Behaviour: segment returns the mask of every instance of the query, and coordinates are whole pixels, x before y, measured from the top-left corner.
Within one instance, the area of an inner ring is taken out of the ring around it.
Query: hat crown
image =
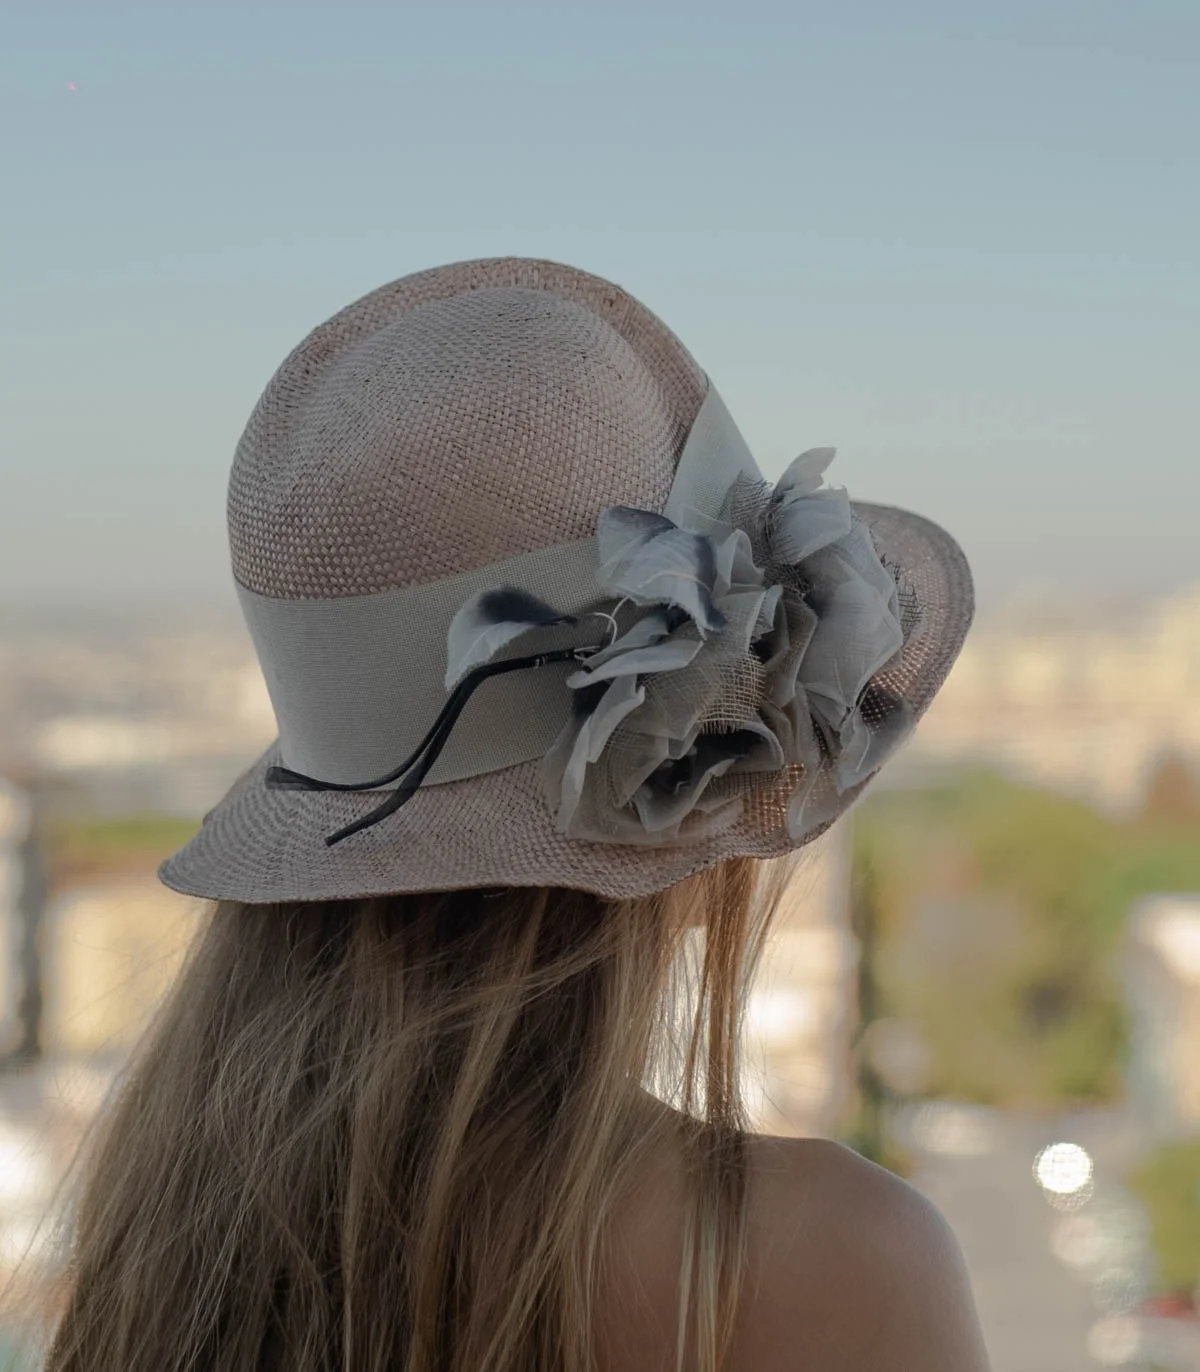
[[[661,509],[706,382],[683,346],[647,310],[617,288],[567,268],[511,259],[445,268],[384,286],[319,326],[288,357],[263,392],[238,447],[230,480],[228,514],[234,574],[243,587],[263,595],[297,600],[365,595],[436,580],[543,547],[592,535],[599,509],[616,503]]]

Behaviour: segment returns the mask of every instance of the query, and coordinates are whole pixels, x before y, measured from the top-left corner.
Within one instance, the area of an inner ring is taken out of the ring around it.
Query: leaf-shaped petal
[[[767,655],[763,662],[763,669],[767,684],[767,696],[776,705],[785,706],[796,694],[798,673],[818,622],[817,615],[795,592],[788,590],[776,603],[774,624],[770,633],[763,637],[762,646]]]
[[[722,597],[735,587],[742,589],[762,586],[764,579],[763,572],[754,562],[751,541],[746,531],[739,528],[731,532],[715,546],[715,564],[716,570],[715,593],[718,598]]]
[[[806,695],[800,689],[783,707],[766,700],[760,707],[760,715],[778,739],[788,764],[802,764],[808,774],[818,768],[821,760],[820,746]]]
[[[586,687],[600,681],[621,676],[670,671],[685,667],[691,662],[703,644],[699,638],[676,637],[618,654],[609,655],[606,660],[593,668],[589,666],[573,673],[567,679],[567,686],[574,688]]]
[[[760,713],[746,720],[737,732],[744,737],[738,741],[740,747],[744,739],[745,750],[739,752],[738,760],[733,770],[740,772],[777,771],[787,763],[783,740],[770,721]]]
[[[586,659],[589,669],[599,665],[614,656],[661,641],[669,635],[672,627],[667,613],[661,610],[653,610],[640,618],[609,644],[589,655]]]
[[[769,588],[758,587],[735,591],[722,598],[720,606],[726,622],[725,628],[712,640],[724,657],[731,653],[744,657],[750,653],[752,641],[761,634],[760,624],[764,618],[763,611],[769,592]]]
[[[778,582],[767,587],[753,632],[755,641],[771,631],[783,613],[782,602],[784,587]]]
[[[509,643],[530,629],[574,622],[573,617],[557,610],[526,591],[511,586],[483,590],[466,601],[455,614],[448,628],[445,685],[449,691],[472,669],[488,661]]]
[[[903,643],[899,622],[885,596],[866,580],[856,577],[840,582],[827,593],[817,611],[818,622],[801,664],[800,677],[810,696],[814,712],[837,731],[871,679],[893,658]]]
[[[601,511],[597,526],[600,560],[596,578],[602,586],[641,605],[664,604],[680,606],[706,633],[720,629],[724,621],[713,600],[716,571],[713,544],[706,536],[679,528],[663,516],[626,507],[609,507]]]
[[[709,783],[731,769],[739,759],[760,743],[758,735],[740,732],[736,734],[698,734],[679,758],[664,764],[636,791],[633,802],[646,829],[651,833],[678,828],[683,819],[696,807]]]
[[[556,744],[552,753],[560,753],[550,765],[555,771],[560,764],[562,769],[557,779],[559,795],[558,825],[560,832],[565,832],[579,804],[587,778],[588,767],[596,763],[604,747],[620,723],[644,701],[644,691],[631,675],[614,679],[592,712],[583,717],[567,751]]]
[[[823,484],[824,474],[836,455],[836,449],[831,447],[820,447],[807,450],[794,459],[785,470],[775,488],[775,498],[780,499],[792,495],[805,495],[816,491]]]
[[[625,506],[610,506],[601,510],[597,520],[597,536],[600,558],[599,577],[601,581],[632,561],[653,538],[676,529],[674,522],[665,516],[654,512]]]
[[[840,488],[829,488],[803,494],[789,494],[773,505],[768,515],[768,536],[772,555],[781,562],[796,566],[821,549],[849,534],[852,526],[852,515],[847,492]]]
[[[820,600],[827,589],[846,579],[861,579],[874,587],[889,604],[896,618],[900,618],[899,592],[894,576],[881,562],[867,523],[854,518],[850,531],[843,537],[812,555],[805,564],[805,576],[810,585],[810,600],[820,613]]]

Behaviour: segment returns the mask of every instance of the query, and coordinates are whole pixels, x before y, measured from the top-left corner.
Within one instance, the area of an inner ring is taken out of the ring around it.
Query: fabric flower
[[[704,531],[683,528],[659,513],[609,506],[597,519],[598,585],[614,598],[612,641],[584,655],[566,683],[572,694],[572,716],[543,761],[543,779],[559,832],[571,838],[654,845],[703,837],[736,823],[742,809],[741,787],[720,779],[797,767],[800,778],[789,799],[788,826],[796,837],[837,808],[836,797],[868,777],[907,733],[912,721],[904,705],[872,684],[904,644],[897,583],[878,557],[867,526],[854,518],[845,490],[823,486],[833,449],[813,449],[797,457],[776,485],[740,479],[727,498],[721,518],[705,521]],[[523,632],[567,618],[533,598],[492,600],[490,608],[513,612],[498,624],[479,596],[459,612],[447,682]],[[818,778],[825,772],[832,782],[816,800]]]

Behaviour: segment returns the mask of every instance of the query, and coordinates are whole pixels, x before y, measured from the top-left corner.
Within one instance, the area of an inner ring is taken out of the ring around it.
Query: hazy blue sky
[[[223,500],[229,459],[252,404],[282,355],[315,323],[379,283],[440,261],[510,252],[569,261],[619,281],[665,317],[714,378],[770,476],[802,447],[837,444],[834,475],[862,497],[910,505],[946,523],[968,548],[986,599],[1030,582],[1140,591],[1200,579],[1197,365],[1200,354],[1199,4],[1040,1],[772,4],[593,4],[463,9],[64,5],[8,7],[0,37],[0,597],[115,598],[152,590],[227,595]]]

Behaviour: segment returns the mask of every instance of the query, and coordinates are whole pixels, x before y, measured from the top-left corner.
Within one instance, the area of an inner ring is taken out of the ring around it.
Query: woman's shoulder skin
[[[746,1372],[873,1372],[987,1372],[988,1364],[965,1265],[956,1238],[939,1211],[911,1185],[842,1146],[828,1141],[757,1136],[752,1141],[749,1265],[735,1365]]]
[[[748,1262],[732,1364],[736,1372],[989,1372],[987,1360],[962,1255],[954,1235],[937,1209],[909,1184],[840,1145],[828,1141],[755,1136],[751,1139]],[[663,1157],[622,1209],[614,1270],[617,1289],[609,1291],[602,1320],[602,1366],[609,1372],[658,1372],[673,1365],[678,1265],[682,1250],[683,1194],[678,1167]]]

